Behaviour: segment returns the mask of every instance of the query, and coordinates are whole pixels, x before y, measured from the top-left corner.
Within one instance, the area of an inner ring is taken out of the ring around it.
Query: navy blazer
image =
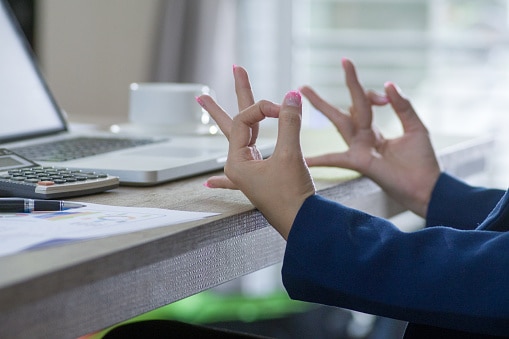
[[[309,197],[304,203],[297,215],[288,238],[282,270],[283,283],[291,298],[341,307],[424,325],[485,334],[500,335],[509,335],[509,231],[509,199],[509,195],[501,190],[473,187],[444,173],[440,177],[433,191],[426,220],[426,228],[413,232],[403,232],[388,221],[345,206],[316,195]]]

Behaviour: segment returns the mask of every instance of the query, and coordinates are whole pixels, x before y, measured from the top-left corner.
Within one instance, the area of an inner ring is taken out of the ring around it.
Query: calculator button
[[[43,186],[51,186],[55,184],[53,181],[40,181],[36,184]]]

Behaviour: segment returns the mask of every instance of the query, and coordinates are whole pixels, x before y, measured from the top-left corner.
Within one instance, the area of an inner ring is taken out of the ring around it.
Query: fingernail
[[[202,99],[198,96],[195,97],[195,98],[198,103],[198,105],[199,103],[201,107],[205,108],[205,104]]]
[[[203,186],[207,188],[212,188],[208,181],[204,183],[203,182]]]
[[[235,64],[234,63],[232,67],[233,73],[235,70],[238,66]]]
[[[390,86],[394,87],[398,93],[402,96],[404,96],[403,92],[402,91],[399,86],[392,82],[386,82],[384,85],[385,89],[386,88]]]
[[[300,92],[296,91],[291,91],[287,93],[285,97],[285,104],[290,105],[288,106],[300,107],[301,105],[301,96]]]

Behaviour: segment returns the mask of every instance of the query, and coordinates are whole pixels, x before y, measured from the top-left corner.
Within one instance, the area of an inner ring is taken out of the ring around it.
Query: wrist
[[[286,241],[299,211],[304,203],[309,197],[315,195],[314,189],[312,192],[308,192],[308,194],[300,196],[300,198],[293,198],[285,201],[285,199],[280,199],[277,201],[268,202],[264,204],[257,205],[254,201],[253,203],[264,216],[267,220]]]

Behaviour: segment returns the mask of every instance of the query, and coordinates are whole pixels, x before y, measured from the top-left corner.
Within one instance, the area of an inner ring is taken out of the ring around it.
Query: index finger
[[[229,143],[230,141],[230,150],[234,150],[243,148],[247,146],[251,146],[255,143],[256,139],[253,134],[253,126],[257,126],[259,122],[260,122],[267,117],[278,117],[280,106],[269,101],[263,100],[246,109],[233,118],[233,125],[230,134]]]
[[[343,137],[347,143],[353,138],[355,130],[350,122],[350,118],[347,113],[340,109],[335,107],[330,104],[325,100],[318,95],[312,88],[307,86],[300,87],[300,92],[307,98],[314,107],[328,118],[334,125]]]

